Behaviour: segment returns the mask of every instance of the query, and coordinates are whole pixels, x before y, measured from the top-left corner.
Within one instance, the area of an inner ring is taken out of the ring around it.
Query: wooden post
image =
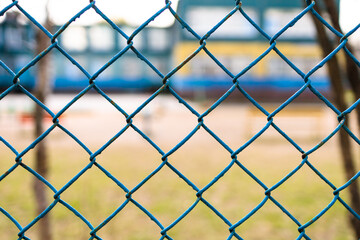
[[[336,106],[341,112],[347,109],[344,93],[344,84],[342,80],[342,71],[337,57],[336,55],[326,63],[329,77],[331,84],[333,98]],[[339,143],[342,155],[342,160],[346,178],[348,180],[358,173],[356,172],[351,145],[351,139],[345,130],[341,129],[339,132]],[[311,14],[314,23],[316,28],[318,41],[323,53],[323,57],[325,57],[332,52],[335,47],[327,34],[324,26],[315,16]],[[360,214],[360,197],[358,181],[354,181],[349,187],[350,197],[351,201],[350,205],[354,211]],[[360,239],[360,220],[356,219],[350,212],[349,217],[350,223],[355,233],[356,239]],[[321,15],[322,11],[315,4],[314,9]],[[327,2],[333,2],[333,0],[324,0],[325,4],[330,4]],[[327,13],[334,14],[333,9]],[[349,122],[349,116],[347,116],[347,122]],[[336,18],[336,16],[332,16],[331,18]]]
[[[37,68],[35,92],[35,97],[45,105],[47,96],[50,91],[50,71],[49,73],[51,57],[49,52],[36,64]],[[48,160],[46,138],[37,144],[35,156],[35,171],[46,179],[48,176]],[[42,213],[47,208],[49,204],[46,196],[47,186],[37,179],[34,179],[34,190],[37,207],[37,214]],[[39,240],[52,240],[50,221],[50,216],[48,212],[39,222]],[[38,104],[36,104],[34,113],[35,125],[35,137],[39,137],[45,130],[43,125],[44,111]],[[36,54],[40,53],[50,45],[50,39],[38,28],[35,35],[36,45]],[[50,30],[52,26],[50,21],[48,12],[46,7],[46,21],[45,19],[44,27]]]

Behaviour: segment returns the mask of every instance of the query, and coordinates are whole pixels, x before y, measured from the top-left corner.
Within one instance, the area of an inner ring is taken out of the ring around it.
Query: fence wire
[[[47,130],[26,148],[20,152],[8,141],[0,136],[1,142],[16,155],[13,166],[0,176],[0,182],[18,168],[23,168],[42,182],[54,193],[52,203],[26,226],[22,226],[6,209],[0,207],[0,212],[19,229],[17,239],[29,239],[27,233],[42,217],[50,212],[56,205],[61,204],[87,225],[89,229],[89,239],[102,239],[98,232],[129,204],[133,205],[155,222],[159,229],[159,239],[174,239],[168,232],[180,222],[201,202],[217,215],[229,228],[229,235],[227,239],[243,239],[236,231],[238,227],[248,220],[269,201],[273,202],[283,213],[297,225],[299,234],[297,239],[310,239],[305,230],[319,219],[337,202],[343,205],[356,219],[360,221],[360,214],[355,212],[341,196],[341,192],[348,188],[350,184],[359,178],[360,172],[355,175],[342,186],[336,186],[329,180],[308,160],[310,155],[320,148],[343,128],[356,143],[360,144],[359,138],[345,125],[347,117],[360,104],[360,99],[356,100],[349,108],[342,112],[338,109],[312,85],[311,76],[342,50],[360,67],[360,62],[347,48],[348,39],[360,26],[360,24],[344,35],[339,32],[333,27],[314,10],[315,1],[307,1],[307,7],[285,26],[273,36],[268,35],[259,25],[252,20],[243,8],[240,1],[236,1],[233,9],[215,26],[203,36],[198,35],[173,8],[170,1],[166,0],[163,7],[140,26],[129,36],[98,8],[95,1],[90,1],[90,3],[53,34],[22,8],[18,1],[13,0],[11,4],[0,11],[0,17],[10,10],[17,9],[49,38],[49,46],[19,71],[15,72],[1,60],[0,66],[13,76],[13,84],[0,94],[0,101],[13,91],[20,91],[51,115],[53,123]],[[126,39],[127,45],[93,75],[89,74],[58,42],[58,37],[78,18],[88,11],[93,10],[123,38]],[[56,114],[22,86],[21,76],[52,51],[57,51],[62,54],[84,74],[89,81],[88,86],[79,93]],[[160,72],[133,44],[133,39],[152,21],[166,11],[170,12],[181,26],[199,41],[199,47],[181,63],[166,74]],[[93,89],[125,117],[126,125],[98,150],[93,152],[71,132],[61,124],[60,117],[76,102],[92,89]],[[127,112],[110,98],[97,84],[97,78],[128,51],[134,52],[140,61],[144,61],[159,77],[163,85],[157,90],[133,112]],[[87,166],[62,187],[58,189],[22,161],[23,157],[41,141],[45,139],[54,129],[59,129],[68,135],[89,154],[90,160]],[[337,115],[338,125],[331,133],[315,146],[307,151],[302,148],[273,122],[277,115],[307,89]],[[191,112],[199,123],[187,136],[168,152],[163,151],[154,141],[133,123],[133,118],[137,115],[163,91],[167,91]],[[150,144],[155,150],[161,154],[161,162],[156,169],[134,187],[130,189],[115,177],[97,161],[97,157],[128,129],[133,129]],[[171,87],[171,78],[200,52],[204,52],[228,75],[232,78],[233,83],[230,89],[210,107],[204,112],[198,112]],[[206,46],[206,42],[216,32],[218,28],[234,14],[240,14],[264,37],[269,41],[269,47],[256,59],[238,73],[231,73],[211,52]],[[304,82],[301,88],[271,113],[266,110],[242,88],[241,77],[252,68],[270,52],[274,52],[300,76]],[[278,50],[276,40],[280,37],[292,26],[306,14],[312,14],[323,23],[332,34],[341,39],[337,47],[308,72],[303,72],[286,57],[286,53]],[[270,128],[274,128],[278,132],[302,155],[302,159],[295,168],[273,186],[267,186],[239,160],[239,154]],[[94,226],[70,204],[61,199],[61,195],[66,191],[92,167],[96,167],[123,190],[126,200],[98,226]],[[254,106],[262,112],[267,121],[266,125],[249,140],[237,149],[232,149],[206,125],[205,120],[207,115],[225,101],[233,91],[239,91]],[[133,198],[133,194],[164,168],[168,168],[182,179],[196,195],[196,201],[173,222],[166,227],[148,210]],[[217,141],[231,155],[231,162],[217,176],[204,187],[200,188],[191,181],[170,162],[168,157],[181,148],[201,128]],[[309,166],[317,176],[332,189],[334,197],[327,206],[308,222],[300,222],[278,201],[271,195],[277,188],[294,176],[304,165]],[[264,191],[264,199],[244,217],[236,222],[231,222],[204,197],[204,193],[232,168],[239,168],[256,182]]]

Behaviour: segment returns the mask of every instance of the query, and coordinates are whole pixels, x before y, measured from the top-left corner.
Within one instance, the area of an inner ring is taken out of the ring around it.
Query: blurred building
[[[228,70],[225,70],[203,50],[193,59],[176,75],[177,79],[173,81],[175,90],[186,93],[220,95],[232,86],[232,78],[226,71],[230,71],[233,75],[237,75],[269,48],[270,39],[275,36],[278,32],[304,10],[303,1],[272,0],[272,1],[252,0],[242,2],[243,15],[238,11],[231,16],[206,39],[206,49]],[[200,0],[183,0],[179,2],[178,13],[199,36],[193,34],[185,29],[180,30],[178,43],[175,48],[174,55],[175,62],[178,64],[193,53],[200,46],[199,39],[206,34],[234,9],[236,1]],[[245,90],[261,97],[277,97],[281,95],[288,95],[299,89],[304,83],[303,78],[275,52],[273,50],[248,71],[239,77],[240,84]],[[276,39],[276,45],[279,51],[299,69],[306,74],[321,60],[321,52],[316,41],[316,33],[310,15],[306,14],[293,26],[287,30]],[[325,93],[330,89],[325,69],[320,69],[311,77],[313,86]]]
[[[304,83],[303,77],[292,68],[295,66],[304,73],[309,72],[320,60],[320,50],[316,43],[315,29],[308,13],[276,39],[276,47],[294,65],[289,65],[280,55],[272,51],[252,67],[252,63],[268,49],[270,40],[287,24],[304,10],[303,1],[274,0],[270,1],[258,0],[251,0],[242,2],[242,12],[237,11],[206,39],[206,51],[203,50],[170,78],[170,85],[182,95],[221,95],[233,85],[233,76],[239,75],[238,81],[245,90],[261,97],[288,95],[299,89]],[[200,39],[205,35],[235,8],[235,0],[180,0],[177,11],[179,16],[191,27],[193,33],[179,24],[176,20],[174,26],[162,28],[148,26],[135,35],[132,42],[134,49],[130,49],[96,78],[96,84],[106,91],[146,91],[156,89],[162,85],[162,76],[168,73],[200,47]],[[68,58],[57,49],[52,49],[53,67],[53,91],[80,91],[90,84],[83,70],[93,75],[128,45],[127,38],[138,28],[120,23],[121,34],[104,21],[90,26],[72,24],[58,37],[59,47],[69,53]],[[8,66],[12,71],[17,72],[34,58],[34,36],[35,26],[15,12],[8,12],[0,23],[0,60]],[[330,87],[323,67],[311,76],[313,86],[325,93]],[[36,65],[19,77],[23,86],[29,89],[34,88]],[[12,85],[13,77],[0,65],[0,88],[5,89]],[[82,68],[73,64],[73,58]],[[249,68],[248,72],[243,70]]]
[[[134,52],[131,48],[96,78],[97,85],[107,91],[145,91],[157,88],[162,85],[162,78],[146,63],[141,58],[140,54],[160,72],[166,74],[170,68],[173,37],[172,27],[166,28],[147,27],[134,36],[133,40]],[[122,34],[114,30],[109,24],[103,22],[89,26],[71,24],[57,39],[60,47],[86,71],[91,75],[95,73],[127,46],[127,38],[135,31],[137,27],[119,24]],[[15,73],[28,64],[35,56],[34,52],[35,46],[34,38],[36,27],[31,23],[21,18],[20,14],[16,12],[7,12],[4,21],[0,23],[0,60]],[[67,92],[72,91],[80,91],[89,85],[89,80],[81,69],[77,67],[74,63],[57,49],[51,50],[52,58],[52,71],[53,91]],[[36,65],[20,76],[21,85],[30,90],[35,86],[35,77]],[[0,66],[0,88],[5,89],[12,85],[13,76]],[[54,31],[58,30],[61,26],[55,26]]]

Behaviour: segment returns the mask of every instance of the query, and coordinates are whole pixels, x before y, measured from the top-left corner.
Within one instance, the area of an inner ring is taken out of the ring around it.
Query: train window
[[[70,27],[64,31],[61,35],[62,44],[67,50],[74,51],[82,51],[86,50],[88,44],[87,41],[86,31],[85,28],[81,27]]]
[[[16,71],[19,70],[29,63],[32,59],[30,56],[25,55],[21,55],[15,58]]]
[[[168,69],[167,64],[169,60],[170,59],[164,58],[149,58],[150,62],[163,74],[166,74]],[[153,68],[147,67],[145,69],[147,75],[155,78],[160,76],[152,69]]]
[[[299,76],[292,68],[281,59],[273,57],[269,59],[268,66],[268,72],[270,75],[277,76],[290,76],[292,77]],[[294,57],[289,57],[289,60],[303,72],[306,74],[307,73],[320,61],[320,59],[316,57],[305,57],[298,56]],[[320,69],[316,71],[316,75],[319,76],[325,76],[326,74],[325,68],[320,68]]]
[[[286,63],[280,58],[276,57],[270,57],[267,63],[267,69],[269,76],[283,77],[287,76],[287,77],[291,76],[292,77],[298,76],[298,74]],[[294,59],[289,59],[292,60]]]
[[[1,49],[4,43],[4,41],[3,36],[4,36],[3,32],[3,28],[4,27],[0,26],[0,47]]]
[[[8,68],[9,68],[13,71],[16,71],[15,67],[15,63],[16,61],[14,56],[12,55],[8,56],[10,55],[4,56],[6,55],[2,55],[0,60],[4,62]],[[1,66],[0,67],[0,76],[5,75],[11,76],[10,75],[7,71],[6,69]]]
[[[217,76],[225,74],[223,70],[218,66],[214,62],[210,57],[206,56],[200,56],[196,57],[190,61],[191,74],[195,76]],[[223,58],[219,57],[218,58],[222,63],[226,65],[225,60],[227,59],[221,59]]]
[[[92,50],[99,51],[109,51],[113,50],[115,46],[114,41],[114,33],[109,27],[105,26],[99,26],[90,27],[89,30],[90,46]]]
[[[126,77],[131,78],[135,78],[141,76],[142,72],[142,67],[139,59],[132,57],[126,57],[126,59],[123,59],[122,64],[122,74]]]
[[[117,48],[119,49],[123,49],[127,44],[127,40],[120,34],[116,33],[116,37],[115,35],[117,43]]]
[[[91,74],[93,74],[97,72],[100,69],[107,63],[108,59],[106,58],[96,57],[92,57],[91,61],[90,62],[90,70]],[[113,76],[113,68],[110,66],[100,74],[100,79],[101,77],[105,78]]]
[[[141,50],[144,46],[144,40],[143,35],[142,33],[138,33],[135,37],[133,41],[134,42],[134,46],[136,49]]]
[[[61,76],[65,75],[67,78],[72,79],[81,79],[85,78],[85,76],[76,66],[66,59],[63,59],[62,63],[64,64],[63,69],[60,62],[57,65],[57,73],[60,77]],[[77,56],[76,59],[77,62],[86,69],[86,58],[84,57]]]
[[[301,12],[301,9],[280,9],[272,8],[265,11],[264,18],[265,18],[264,23],[264,27],[265,31],[270,35],[275,35],[279,31],[287,24],[297,15]],[[316,31],[312,22],[311,21],[310,15],[307,14],[302,17],[295,25],[287,30],[282,36],[284,38],[295,38],[310,39],[314,39]]]
[[[236,75],[245,68],[252,62],[252,58],[251,58],[247,56],[233,56],[235,57],[231,57],[230,62],[228,69],[235,75]],[[251,70],[246,73],[249,76],[252,72]],[[256,68],[256,66],[255,65],[252,69]]]
[[[168,38],[168,34],[167,30],[163,29],[158,29],[154,28],[148,30],[148,37],[149,41],[148,42],[150,51],[151,50],[160,51],[165,50],[168,48],[170,39]]]
[[[23,47],[22,40],[23,42],[22,32],[22,28],[8,27],[6,27],[4,37],[5,35],[5,47],[10,50],[19,50]]]
[[[291,60],[299,69],[305,73],[307,73],[317,65],[321,60],[319,57],[294,57],[296,58],[291,58]],[[319,69],[318,69],[315,74],[318,76],[325,76],[326,74],[326,67],[324,67]]]
[[[192,7],[187,13],[186,17],[189,24],[199,35],[204,35],[216,25],[223,18],[232,10],[232,8],[222,7]],[[213,33],[212,38],[251,38],[255,37],[258,33],[256,29],[239,13],[235,13],[225,22]],[[258,22],[258,15],[256,11],[252,9],[246,9],[245,12],[256,22]]]
[[[3,77],[3,76],[10,77],[10,75],[4,68],[0,66],[0,76]]]

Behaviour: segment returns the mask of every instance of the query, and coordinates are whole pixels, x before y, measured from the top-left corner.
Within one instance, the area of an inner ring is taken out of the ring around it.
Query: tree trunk
[[[49,73],[50,57],[49,53],[41,59],[37,64],[37,70],[35,96],[38,100],[45,104],[47,95],[50,89],[50,84],[49,86],[50,78]],[[48,175],[48,163],[46,138],[37,144],[35,156],[35,171],[46,179]],[[34,181],[34,190],[37,207],[37,214],[41,214],[49,205],[46,196],[47,186],[36,178]],[[38,222],[39,230],[39,240],[52,240],[49,212]],[[35,137],[39,137],[44,131],[43,121],[44,117],[44,110],[36,103],[34,114],[35,126]],[[36,30],[36,54],[38,54],[44,50],[49,46],[50,40],[41,30]],[[51,24],[48,17],[44,25],[47,29],[51,29]]]
[[[356,100],[360,98],[360,78],[359,69],[355,62],[351,59],[348,54],[345,53],[345,61],[346,73],[349,84]],[[324,1],[326,9],[329,14],[332,24],[333,27],[338,31],[343,34],[342,30],[340,26],[339,19],[338,9],[334,1],[332,0],[328,0]],[[357,120],[359,128],[359,133],[360,131],[360,112],[358,109],[356,112]],[[350,42],[347,42],[346,46],[348,50],[352,53],[354,52],[352,46]]]
[[[332,91],[335,104],[340,111],[343,111],[347,108],[345,100],[343,83],[341,77],[341,70],[340,65],[336,56],[336,54],[333,58],[328,61],[327,66]],[[353,156],[351,149],[351,140],[349,136],[345,130],[341,129],[339,133],[339,142],[342,155],[342,160],[346,178],[348,180],[353,177],[356,173],[354,161]],[[317,20],[315,16],[311,14],[314,23],[317,31],[318,42],[322,49],[323,57],[327,56],[334,49],[334,45],[327,35],[324,25]],[[360,197],[358,181],[354,181],[348,188],[349,188],[351,202],[350,205],[354,211],[360,214]],[[353,229],[357,239],[360,239],[360,221],[351,214],[349,214],[350,223]],[[320,9],[315,5],[314,9],[321,15]],[[327,0],[323,2],[327,3],[333,0]],[[330,10],[329,13],[331,14],[333,10]],[[346,117],[348,122],[348,115],[347,117]]]

